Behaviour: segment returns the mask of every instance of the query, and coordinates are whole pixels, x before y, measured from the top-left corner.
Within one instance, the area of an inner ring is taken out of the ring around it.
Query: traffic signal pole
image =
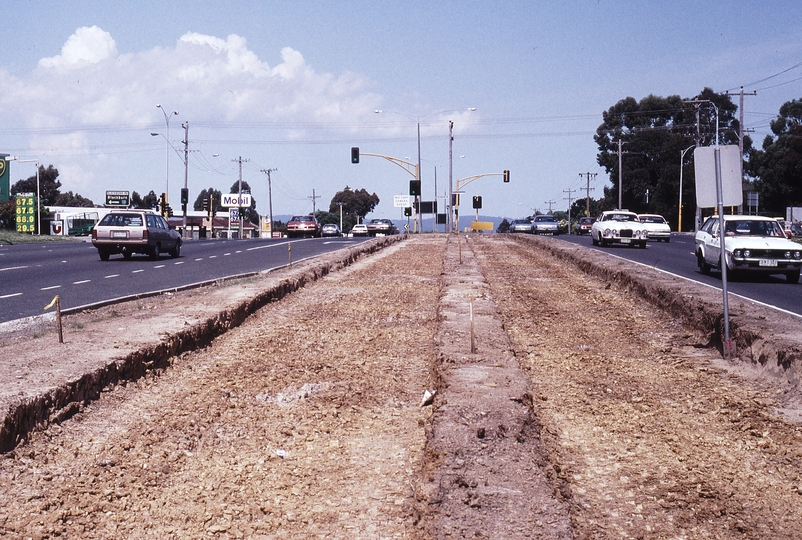
[[[369,156],[382,158],[391,162],[399,166],[412,175],[414,181],[420,182],[419,175],[419,165],[411,162],[390,156],[372,153],[364,153],[360,152],[358,147],[351,147],[351,162],[358,165],[360,156]],[[417,219],[414,223],[417,229]],[[418,195],[416,195],[416,200],[418,199]]]

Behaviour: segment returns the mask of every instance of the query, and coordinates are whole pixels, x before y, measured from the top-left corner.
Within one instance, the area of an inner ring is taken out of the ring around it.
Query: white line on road
[[[184,261],[179,261],[174,263],[175,265],[179,265],[184,264]]]
[[[132,273],[140,273],[145,271],[141,269],[136,270],[132,271]]]
[[[0,299],[3,299],[18,296],[22,295],[24,293],[15,293],[11,294],[5,295],[0,296]]]
[[[72,284],[76,285],[91,282],[91,280],[87,279],[88,280],[84,280],[73,282]]]
[[[5,271],[11,270],[24,269],[29,267],[27,266],[16,266],[14,267],[0,268],[0,272]]]
[[[53,285],[55,286],[44,287],[39,290],[43,291],[50,290],[54,289],[61,288],[61,285]]]
[[[157,265],[152,268],[156,269],[163,268],[167,265],[163,265],[163,264],[161,265]]]
[[[107,279],[119,277],[119,274],[114,274],[112,275],[108,275],[103,278]]]

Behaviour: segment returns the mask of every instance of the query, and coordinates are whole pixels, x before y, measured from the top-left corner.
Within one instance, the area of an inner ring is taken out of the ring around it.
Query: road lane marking
[[[203,258],[197,258],[193,260],[197,262],[198,261],[204,260],[203,259]]]
[[[161,264],[163,265],[157,265],[152,268],[156,269],[163,268],[167,265]]]
[[[18,296],[22,295],[24,293],[11,293],[13,294],[9,294],[0,296],[0,299],[3,299]]]
[[[119,277],[119,274],[114,274],[112,275],[108,275],[103,278],[106,279],[107,279]]]
[[[55,286],[44,287],[40,289],[40,291],[44,291],[49,290],[56,289],[61,287],[61,285],[53,285]]]
[[[184,261],[179,261],[174,263],[175,265],[179,265],[184,264]]]
[[[28,268],[28,266],[16,266],[14,267],[0,268],[0,272],[3,271],[13,270],[22,269]]]
[[[132,274],[144,272],[144,270],[143,269],[140,269],[132,271]]]
[[[84,284],[92,281],[90,280],[92,279],[86,279],[88,280],[84,280],[73,282],[72,284],[76,285],[80,284]]]
[[[213,255],[209,257],[210,259],[217,258],[217,255]]]

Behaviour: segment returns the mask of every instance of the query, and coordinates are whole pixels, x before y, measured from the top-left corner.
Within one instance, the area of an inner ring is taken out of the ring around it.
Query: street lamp
[[[417,166],[417,176],[416,180],[420,180],[421,162],[421,133],[420,126],[421,120],[425,120],[434,116],[447,113],[461,111],[476,111],[475,107],[464,109],[456,109],[446,110],[430,114],[423,117],[418,116],[416,117],[395,111],[386,111],[394,114],[398,114],[407,118],[416,120],[417,128],[417,151],[418,155]],[[453,194],[451,167],[450,165],[449,182],[449,199],[446,206],[449,208],[449,218],[451,214],[450,207]],[[449,120],[449,141],[453,140],[452,133],[453,122]],[[374,110],[374,113],[379,114],[385,111],[381,110]],[[449,160],[451,163],[451,150],[449,150]],[[420,226],[422,231],[422,222]],[[437,195],[435,192],[435,200]],[[421,219],[419,214],[419,219]]]
[[[41,205],[40,196],[40,184],[39,163],[39,159],[33,160],[20,160],[16,160],[20,163],[36,163],[36,188],[37,192],[36,199],[36,209],[37,214],[36,227],[36,234],[41,236],[40,225],[40,209]]]
[[[681,232],[682,216],[682,210],[683,188],[683,169],[684,157],[685,153],[695,147],[695,145],[692,145],[687,148],[681,151],[680,169],[679,180],[679,196],[678,219],[678,223],[677,232]]]
[[[180,114],[175,110],[168,114],[164,108],[158,103],[156,107],[162,110],[164,117],[166,125],[166,136],[165,138],[167,142],[166,151],[166,188],[165,193],[168,193],[169,198],[169,157],[170,153],[169,132],[169,122],[170,118],[174,115]]]

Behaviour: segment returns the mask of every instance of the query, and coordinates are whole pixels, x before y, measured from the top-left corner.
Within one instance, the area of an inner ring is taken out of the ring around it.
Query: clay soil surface
[[[547,538],[607,539],[799,538],[802,527],[802,429],[789,412],[789,391],[759,378],[738,376],[703,336],[613,284],[581,272],[533,244],[502,235],[462,237],[431,235],[396,243],[271,304],[207,346],[173,358],[168,368],[111,388],[67,420],[36,431],[14,450],[0,456],[0,537],[15,538]],[[45,385],[48,371],[69,372],[69,364],[51,331],[2,344],[0,378],[6,387]],[[159,310],[134,303],[112,307],[114,316],[77,318],[84,350],[102,348],[92,340],[127,327],[148,328],[156,339],[177,321],[161,322]],[[193,306],[205,292],[175,294],[169,301],[188,325],[193,325]],[[120,350],[135,345],[121,336]]]

